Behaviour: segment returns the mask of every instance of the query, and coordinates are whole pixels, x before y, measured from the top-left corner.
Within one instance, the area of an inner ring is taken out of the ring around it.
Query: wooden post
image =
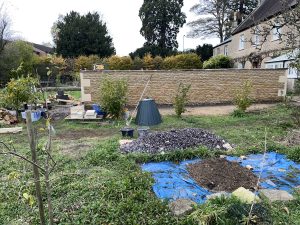
[[[33,165],[33,170],[35,183],[37,202],[38,202],[39,212],[41,223],[41,225],[46,225],[46,222],[44,212],[44,208],[42,198],[39,170],[37,166]],[[27,111],[26,112],[26,122],[27,126],[28,138],[29,139],[31,152],[32,160],[35,164],[38,164],[37,160],[36,149],[36,140],[34,131],[32,123],[31,115],[31,111],[29,110]]]
[[[48,136],[47,153],[48,153],[47,156],[45,167],[45,179],[47,198],[48,205],[49,223],[50,225],[54,225],[53,209],[52,205],[51,190],[51,186],[49,177],[50,173],[49,168],[50,163],[52,138],[51,135],[51,126],[49,122],[48,133],[49,131]]]

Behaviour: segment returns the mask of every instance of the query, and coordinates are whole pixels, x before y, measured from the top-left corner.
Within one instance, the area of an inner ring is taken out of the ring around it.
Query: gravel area
[[[174,151],[174,150],[190,148],[200,146],[205,146],[211,149],[218,149],[227,150],[231,148],[231,147],[226,141],[219,137],[203,129],[191,128],[172,130],[164,132],[156,132],[150,133],[137,139],[130,143],[125,144],[120,147],[120,151],[124,153],[131,153],[136,152],[145,153],[149,153],[153,154],[158,153]]]

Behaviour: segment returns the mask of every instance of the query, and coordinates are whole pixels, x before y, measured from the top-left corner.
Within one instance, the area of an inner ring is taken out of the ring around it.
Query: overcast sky
[[[116,49],[117,54],[122,56],[127,54],[142,46],[145,41],[139,32],[141,26],[141,22],[138,16],[139,10],[144,0],[0,0],[0,4],[3,2],[12,21],[12,29],[16,35],[21,37],[25,40],[39,44],[48,42],[52,42],[52,39],[50,31],[52,25],[57,20],[59,15],[65,15],[72,10],[85,14],[90,11],[93,12],[98,12],[102,14],[103,19],[106,23],[110,34],[113,38],[114,45]],[[219,39],[200,40],[202,39],[192,39],[184,37],[184,48],[194,48],[198,45],[205,43],[217,44]],[[196,17],[188,11],[192,6],[200,0],[184,0],[184,5],[183,10],[187,16],[187,22],[192,20]],[[188,32],[189,28],[184,26],[178,35],[179,50],[183,50],[183,36]]]

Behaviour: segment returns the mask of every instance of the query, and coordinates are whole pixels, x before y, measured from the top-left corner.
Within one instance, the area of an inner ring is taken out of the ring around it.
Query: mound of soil
[[[227,150],[225,140],[205,130],[194,128],[186,128],[184,129],[174,129],[169,131],[161,132],[154,132],[147,135],[143,136],[136,140],[130,143],[122,145],[120,148],[121,151],[125,153],[137,152],[154,154],[157,153],[174,151],[174,150],[190,148],[200,146],[205,146],[211,149],[218,149]]]
[[[256,185],[258,179],[254,173],[246,168],[242,167],[239,163],[227,161],[226,159],[220,158],[215,158],[211,159],[204,160],[198,163],[188,165],[187,167],[190,174],[193,179],[201,186],[213,191],[217,192],[222,191],[231,192],[235,190],[240,187],[243,187],[247,189],[253,189]]]

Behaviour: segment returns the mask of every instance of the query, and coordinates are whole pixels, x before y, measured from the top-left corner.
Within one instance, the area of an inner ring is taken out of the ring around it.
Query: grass
[[[259,203],[254,205],[252,213],[250,219],[249,217],[250,205],[241,202],[237,199],[233,197],[229,198],[222,197],[210,200],[205,203],[205,204],[197,206],[196,209],[189,217],[193,222],[197,221],[198,224],[205,225],[246,225],[249,220],[249,225],[254,224],[272,225],[276,224],[295,225],[300,224],[299,210],[300,210],[300,195],[295,195],[296,200],[291,201],[286,203],[282,202],[277,202],[272,204],[266,201]]]
[[[81,91],[65,91],[65,95],[66,94],[74,98],[74,100],[79,100],[81,97]],[[55,91],[50,91],[46,93],[49,95],[50,95],[54,96],[58,93]]]
[[[219,202],[209,202],[198,207],[193,215],[180,218],[173,217],[168,210],[167,203],[157,199],[152,191],[153,180],[150,174],[141,172],[139,164],[144,162],[169,160],[176,161],[198,157],[210,157],[225,153],[219,152],[214,152],[202,147],[158,155],[138,154],[123,155],[118,151],[119,129],[126,124],[121,121],[102,126],[91,124],[80,124],[72,122],[64,122],[54,123],[57,135],[53,142],[53,157],[59,164],[51,176],[53,202],[56,224],[197,224],[202,221],[208,221],[207,224],[235,224],[240,223],[244,215],[234,213],[236,208],[248,208],[234,200],[219,200]],[[164,117],[162,124],[153,128],[155,130],[168,130],[172,128],[197,127],[209,130],[236,145],[236,150],[233,154],[245,154],[251,152],[259,152],[263,150],[265,127],[268,132],[268,149],[280,151],[296,161],[300,161],[300,146],[286,147],[282,143],[289,129],[293,127],[289,109],[280,105],[274,108],[252,113],[242,118],[235,118],[231,116],[191,116],[178,119],[174,116]],[[0,224],[38,224],[38,210],[35,202],[32,208],[22,196],[23,192],[34,195],[34,187],[31,172],[31,166],[18,159],[0,156]],[[300,218],[300,197],[296,201],[263,206],[274,224],[299,224]],[[1,140],[7,142],[13,142],[18,152],[30,158],[30,153],[25,129],[22,134],[0,136]],[[75,138],[69,137],[61,138],[66,132],[79,134]],[[44,142],[46,134],[39,131],[39,142]],[[44,127],[43,121],[36,124],[37,128]],[[97,136],[89,137],[88,132],[96,132]],[[39,152],[41,161],[41,152]],[[64,151],[66,147],[68,151]]]
[[[65,93],[71,96],[76,100],[79,100],[81,97],[81,91],[68,91]]]

